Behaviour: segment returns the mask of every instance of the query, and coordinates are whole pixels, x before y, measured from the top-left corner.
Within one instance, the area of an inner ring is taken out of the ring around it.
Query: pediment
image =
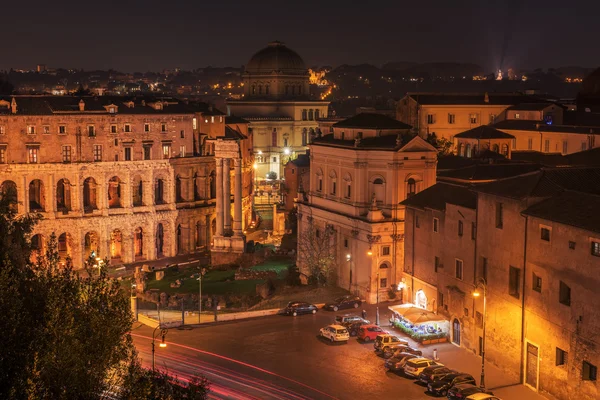
[[[408,142],[408,143],[398,150],[398,152],[437,152],[437,149],[419,136],[415,136],[415,137]]]

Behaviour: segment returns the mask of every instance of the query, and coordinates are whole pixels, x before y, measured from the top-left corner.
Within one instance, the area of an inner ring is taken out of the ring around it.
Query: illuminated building
[[[272,42],[265,48],[254,54],[247,64],[242,75],[244,94],[243,100],[229,100],[228,105],[231,114],[248,120],[253,134],[255,158],[257,164],[256,175],[263,180],[269,172],[274,172],[279,180],[283,172],[283,165],[298,154],[304,153],[311,138],[316,132],[318,119],[327,116],[328,102],[311,99],[309,91],[309,72],[300,56],[280,42]]]

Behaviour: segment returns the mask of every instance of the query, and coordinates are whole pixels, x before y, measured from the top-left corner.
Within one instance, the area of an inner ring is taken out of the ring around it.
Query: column
[[[223,219],[224,227],[223,229],[225,233],[229,233],[231,230],[231,199],[230,176],[230,159],[224,157],[223,161],[223,165],[222,169],[223,179],[222,183],[223,187]]]
[[[235,175],[234,188],[234,215],[233,228],[235,236],[242,236],[242,182],[241,159],[236,157],[234,160]]]
[[[216,177],[215,175],[216,183],[215,182],[216,190],[216,236],[223,236],[224,223],[223,206],[224,201],[223,200],[223,158],[215,158],[216,164]]]

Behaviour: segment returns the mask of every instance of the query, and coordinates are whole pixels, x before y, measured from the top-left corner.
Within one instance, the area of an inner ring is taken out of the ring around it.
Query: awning
[[[421,309],[421,313],[411,313],[404,316],[406,319],[415,325],[418,325],[432,322],[447,321],[443,316]]]
[[[412,304],[408,303],[409,304],[405,304],[393,306],[389,306],[388,309],[389,309],[395,313],[405,317],[408,315],[415,313],[419,313],[426,312],[423,308],[417,307]]]

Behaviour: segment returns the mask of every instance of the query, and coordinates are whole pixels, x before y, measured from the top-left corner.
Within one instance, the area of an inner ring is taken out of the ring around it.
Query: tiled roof
[[[246,139],[247,137],[237,130],[234,129],[226,125],[225,128],[225,136],[226,138],[237,139]]]
[[[596,194],[590,194],[566,190],[546,200],[540,202],[531,206],[522,212],[522,214],[581,228],[590,231],[600,233],[600,214],[597,207],[600,203],[600,196]]]
[[[333,127],[338,128],[386,129],[411,129],[411,126],[385,115],[373,113],[360,113],[354,116],[333,124]]]
[[[438,179],[445,180],[443,179],[476,181],[485,181],[501,179],[526,174],[541,169],[542,166],[538,164],[524,163],[503,163],[499,164],[478,164],[453,170],[443,171],[438,171]]]
[[[475,210],[477,203],[476,193],[470,190],[471,186],[439,182],[434,185],[408,198],[399,204],[401,204],[407,207],[422,209],[432,209],[445,211],[447,203],[456,205]]]
[[[488,102],[485,101],[485,93],[408,93],[407,95],[414,99],[418,103],[424,105],[504,105],[508,106],[526,102],[529,103],[541,102],[541,100],[528,96],[517,93],[501,93],[487,92]]]
[[[460,133],[455,135],[454,137],[457,138],[482,139],[514,139],[514,136],[501,131],[491,126],[487,125],[482,125],[477,127]]]
[[[544,109],[553,105],[553,103],[545,103],[542,102],[538,103],[522,103],[509,107],[508,110],[525,111],[541,111]]]
[[[464,167],[473,165],[478,162],[476,159],[464,157],[457,156],[453,154],[448,155],[444,156],[438,158],[437,171],[447,170],[451,170]]]
[[[228,124],[247,124],[250,122],[240,117],[234,115],[230,115],[225,117],[225,123]]]
[[[566,125],[548,125],[540,121],[522,120],[505,120],[491,125],[495,128],[503,131],[510,130],[535,131],[564,133],[585,134],[589,134],[591,133],[600,134],[600,127],[596,126]]]
[[[511,154],[511,160],[516,161],[530,162],[540,164],[546,166],[562,166],[570,164],[569,160],[564,156],[559,153],[545,153],[537,151],[525,150],[513,150]]]
[[[376,137],[370,137],[364,138],[359,141],[358,146],[355,146],[355,140],[348,140],[336,139],[333,134],[329,134],[313,139],[312,143],[316,145],[328,145],[338,147],[345,147],[359,149],[384,150],[391,151],[397,151],[411,140],[415,136],[411,135],[400,135],[401,140],[399,145],[397,142],[399,135],[387,135]]]
[[[589,166],[600,166],[600,147],[599,147],[571,154],[564,156],[568,161],[570,165]]]

